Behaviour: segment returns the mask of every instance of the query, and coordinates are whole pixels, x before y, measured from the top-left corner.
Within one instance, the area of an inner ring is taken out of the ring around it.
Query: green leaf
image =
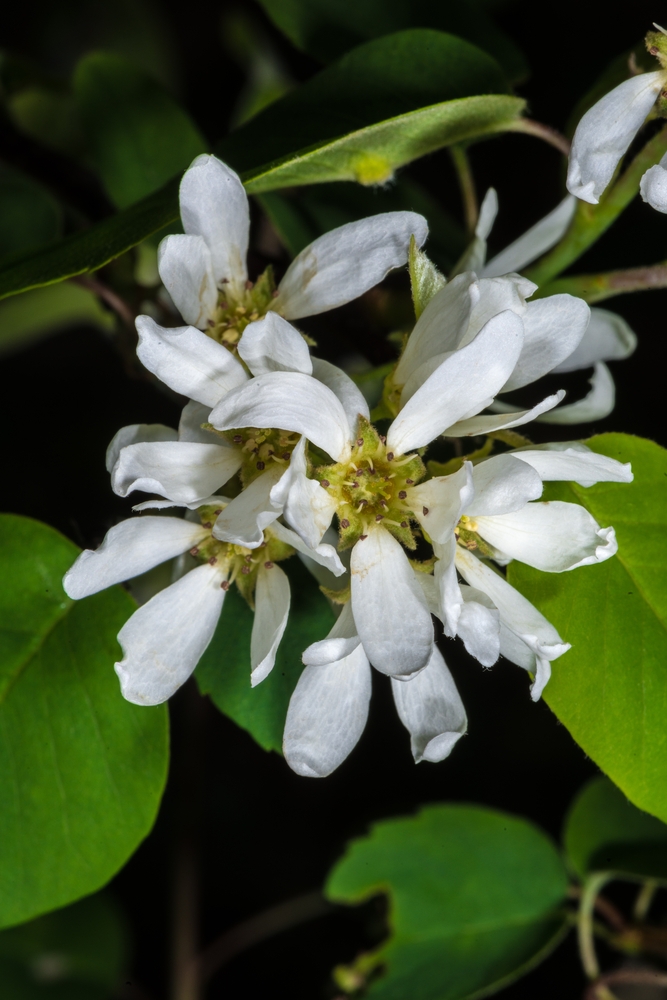
[[[423,809],[416,817],[390,820],[375,824],[369,836],[353,842],[330,876],[324,892],[335,902],[358,903],[381,892],[389,894],[389,938],[375,952],[360,957],[353,968],[339,975],[339,982],[359,983],[372,973],[371,996],[388,1000],[460,1000],[497,990],[542,959],[561,937],[565,915],[559,911],[567,891],[567,877],[557,849],[541,831],[524,820],[498,812],[470,806],[438,805]]]
[[[101,305],[96,295],[86,289],[68,282],[34,289],[0,303],[0,353],[28,346],[38,339],[56,332],[62,328],[80,324],[91,325],[110,332],[115,326],[114,316]]]
[[[127,207],[161,187],[167,181],[187,168],[195,157],[206,150],[206,143],[194,124],[185,112],[160,84],[120,56],[108,53],[94,53],[81,60],[74,75],[73,85],[85,135],[92,156],[111,199],[121,208]]]
[[[59,205],[46,189],[19,171],[5,166],[0,165],[0,257],[29,250],[54,240],[60,234],[62,223],[62,213]]]
[[[3,1000],[101,1000],[108,1000],[110,993],[117,985],[126,956],[126,942],[120,912],[105,894],[96,894],[69,907],[41,917],[19,927],[8,929],[0,933],[0,978]]]
[[[561,574],[544,574],[518,563],[509,564],[508,579],[546,615],[573,648],[554,664],[553,675],[543,697],[582,748],[639,808],[667,821],[667,563],[667,508],[664,501],[667,478],[667,452],[651,441],[620,434],[604,434],[586,442],[593,450],[624,462],[631,461],[635,478],[631,485],[604,483],[588,488],[568,484],[550,486],[546,498],[582,503],[604,527],[613,525],[618,536],[619,554],[606,562]]]
[[[583,880],[591,873],[609,871],[632,878],[651,878],[667,880],[667,827],[654,817],[635,808],[615,785],[605,777],[597,777],[587,784],[576,798],[567,817],[564,832],[564,845],[573,868]]]
[[[275,666],[268,678],[255,688],[250,687],[250,637],[254,615],[235,587],[229,590],[214,638],[199,663],[195,675],[202,693],[208,694],[219,709],[245,730],[266,750],[281,752],[284,725],[289,701],[303,668],[301,656],[308,645],[326,637],[334,621],[334,616],[317,583],[297,559],[291,559],[286,567],[289,572],[292,596],[288,624],[277,654]]]
[[[469,0],[448,3],[438,0],[366,0],[362,3],[351,0],[259,0],[276,25],[300,49],[324,62],[329,62],[367,40],[409,28],[431,28],[452,33],[473,42],[496,58],[514,81],[527,75],[527,63],[512,40],[493,24],[481,3]]]
[[[112,666],[119,652],[115,636],[135,605],[121,588],[113,588],[80,602],[71,602],[62,591],[61,578],[79,552],[73,544],[48,526],[27,518],[4,514],[0,519],[0,622],[0,927],[19,923],[93,892],[112,877],[151,829],[164,787],[168,757],[167,713],[165,707],[141,708],[123,701]]]

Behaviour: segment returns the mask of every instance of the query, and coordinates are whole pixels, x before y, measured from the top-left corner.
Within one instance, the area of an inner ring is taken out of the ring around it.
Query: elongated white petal
[[[231,389],[243,384],[249,378],[244,368],[231,352],[194,327],[162,328],[147,316],[139,316],[136,322],[139,338],[137,353],[144,366],[175,391],[190,397],[211,408]]]
[[[213,317],[217,304],[218,293],[214,276],[210,250],[202,236],[178,234],[173,234],[163,238],[158,249],[158,270],[163,283],[185,322],[200,329],[205,329],[209,320]]]
[[[336,461],[341,461],[350,454],[350,432],[346,415],[341,403],[332,391],[316,379],[301,373],[285,372],[272,372],[251,379],[245,385],[233,390],[224,397],[211,413],[211,424],[221,430],[248,427],[277,427],[301,434],[332,457]]]
[[[551,664],[549,659],[538,655],[517,635],[501,621],[500,626],[500,652],[502,656],[531,673],[534,678],[531,688],[531,697],[536,703],[540,698],[546,685],[551,678]],[[564,644],[563,652],[570,648],[569,644]]]
[[[452,637],[456,636],[463,603],[463,598],[458,580],[455,563],[455,556],[457,545],[453,531],[450,536],[441,543],[433,542],[434,553],[437,559],[434,569],[434,577],[439,597],[439,605],[437,616],[442,622],[445,635]]]
[[[429,663],[415,678],[405,681],[392,678],[392,690],[399,717],[411,736],[411,749],[416,763],[423,761],[438,762],[449,756],[456,742],[467,731],[467,719],[464,707],[451,674],[439,650],[434,646]]]
[[[347,416],[351,438],[356,437],[359,415],[370,420],[370,413],[366,399],[350,377],[338,367],[324,360],[317,358],[312,358],[313,376],[329,388],[339,400]]]
[[[498,198],[495,189],[489,188],[486,193],[480,207],[479,215],[473,239],[456,264],[453,270],[454,275],[469,271],[479,272],[485,264],[487,252],[487,240],[496,218],[498,210]]]
[[[573,139],[567,179],[567,189],[577,198],[595,205],[612,178],[618,164],[651,110],[660,91],[663,78],[662,71],[636,75],[617,86],[589,109],[579,122]]]
[[[190,503],[186,503],[179,501],[152,499],[133,505],[132,510],[136,512],[152,509],[159,510],[171,508],[182,508],[192,511],[203,505],[214,505],[222,507],[230,503],[230,500],[220,495],[212,495],[210,496]]]
[[[408,340],[397,366],[394,377],[396,384],[404,385],[414,371],[434,356],[455,350],[466,332],[473,306],[479,297],[476,275],[470,271],[458,275],[446,284],[430,301],[419,318]]]
[[[251,637],[251,686],[254,687],[266,678],[273,668],[277,651],[286,627],[290,608],[290,590],[289,581],[283,570],[277,564],[265,564],[259,568],[255,596],[255,613]]]
[[[270,495],[273,487],[284,472],[281,466],[273,465],[254,480],[226,506],[215,522],[212,532],[215,538],[251,549],[259,547],[264,539],[264,530],[278,518],[282,512],[282,506],[273,504]]]
[[[503,555],[547,572],[562,572],[605,560],[616,553],[617,545],[613,528],[601,528],[589,512],[580,505],[557,501],[529,503],[520,511],[492,517],[479,516],[476,520],[478,533]]]
[[[667,156],[663,156],[660,162],[645,172],[640,181],[640,193],[643,200],[656,210],[662,213],[667,213]]]
[[[272,307],[290,320],[325,312],[353,300],[381,281],[392,268],[399,267],[407,262],[411,235],[415,236],[418,246],[423,244],[428,233],[427,221],[421,216],[411,212],[389,212],[352,222],[324,234],[303,250],[292,262],[279,286],[279,293]]]
[[[340,614],[326,638],[310,645],[303,653],[302,660],[305,665],[323,666],[346,657],[358,647],[361,641],[353,618],[351,603],[349,602],[343,606]]]
[[[591,311],[590,322],[579,345],[571,355],[553,369],[553,373],[562,373],[589,367],[600,361],[619,360],[627,357],[633,353],[637,344],[637,337],[624,319],[611,311],[593,307]]]
[[[543,490],[541,478],[535,470],[531,468],[526,476],[526,465],[507,453],[487,459],[472,468],[472,479],[474,487],[474,498],[466,506],[464,512],[469,516],[504,514],[522,509],[527,503],[540,497]]]
[[[319,481],[307,478],[306,439],[302,437],[292,452],[289,468],[289,476],[284,478],[273,492],[272,497],[280,490],[284,519],[312,550],[317,548],[330,524],[337,505],[326,489],[321,488]],[[283,484],[288,488],[283,493]]]
[[[271,311],[261,319],[249,324],[243,333],[238,346],[238,353],[248,366],[253,375],[257,376],[273,371],[296,371],[308,375],[312,373],[312,363],[308,346],[302,335],[289,323],[275,312]]]
[[[180,208],[183,227],[187,234],[201,235],[210,249],[214,276],[217,284],[228,281],[239,289],[247,279],[246,260],[249,235],[249,209],[247,196],[238,175],[214,156],[205,154],[197,157],[184,175],[180,187]]]
[[[123,521],[111,528],[97,550],[84,550],[64,577],[63,584],[66,593],[73,599],[83,598],[113,585],[137,576],[167,560],[175,557],[200,542],[209,533],[199,524],[172,517],[147,516]]]
[[[355,621],[366,652],[372,664],[381,672],[392,675],[410,675],[423,668],[429,660],[433,644],[433,628],[430,614],[405,552],[397,541],[384,529],[380,527],[371,530],[365,539],[357,541],[352,551],[351,567],[352,607]]]
[[[460,588],[464,601],[458,623],[457,633],[464,643],[466,650],[484,666],[489,667],[495,664],[500,654],[500,613],[488,596],[480,590],[464,584]]]
[[[108,446],[106,454],[106,468],[108,472],[112,473],[122,449],[133,444],[145,442],[178,441],[178,431],[160,424],[136,424],[121,428],[116,434]]]
[[[190,400],[182,410],[179,422],[178,435],[178,441],[194,442],[208,444],[217,443],[221,440],[213,431],[204,429],[202,425],[209,422],[210,408],[194,400]]]
[[[520,426],[538,418],[543,414],[557,406],[565,395],[564,390],[560,390],[556,393],[547,397],[538,404],[529,410],[519,411],[514,410],[510,405],[496,399],[489,407],[502,415],[486,414],[462,420],[448,428],[447,436],[473,436],[491,433],[498,430]]]
[[[569,193],[558,206],[500,253],[489,261],[480,273],[480,277],[494,277],[513,272],[518,272],[552,247],[560,240],[569,226],[576,208],[576,198]]]
[[[600,362],[595,365],[593,376],[589,381],[592,387],[587,396],[580,400],[538,416],[540,422],[552,424],[574,424],[594,421],[603,419],[611,413],[615,404],[615,385],[610,371],[604,363]]]
[[[150,442],[131,445],[122,449],[112,474],[112,488],[119,496],[126,496],[134,490],[160,494],[168,499],[189,504],[210,496],[233,476],[241,464],[241,452],[233,447],[214,444],[209,445],[189,442]]]
[[[295,533],[277,520],[270,525],[270,533],[294,548],[300,553],[326,569],[336,577],[342,576],[346,570],[334,546],[327,542],[320,542],[316,547],[310,547]]]
[[[128,701],[141,705],[155,705],[166,701],[189,677],[212,639],[222,608],[225,592],[221,587],[220,572],[207,564],[196,568],[156,595],[134,613],[121,629],[118,639],[124,654],[122,661],[115,664],[123,695]]]
[[[523,322],[510,310],[506,310],[488,322],[472,343],[453,354],[434,372],[412,397],[390,426],[387,436],[388,447],[398,455],[425,445],[454,424],[478,405],[481,410],[505,382],[516,364],[523,342]]]
[[[416,573],[415,577],[421,589],[429,609],[430,613],[439,619],[441,615],[440,600],[438,587],[434,576],[424,573]]]
[[[525,386],[551,371],[560,363],[573,354],[584,336],[590,319],[590,307],[581,299],[568,294],[558,294],[528,303],[524,318],[524,344],[515,369],[501,391],[505,392]]]
[[[490,234],[496,219],[498,212],[498,198],[496,190],[492,187],[487,190],[480,207],[478,219],[475,229],[475,236],[485,241]]]
[[[527,307],[526,299],[536,291],[537,285],[520,275],[513,273],[496,278],[479,279],[477,286],[479,295],[472,309],[468,327],[459,345],[462,347],[471,342],[491,319],[506,310],[510,310],[520,317],[525,315]]]
[[[574,481],[585,488],[600,482],[610,482],[629,483],[634,481],[630,463],[621,463],[609,457],[590,451],[583,451],[567,448],[558,451],[542,449],[531,450],[523,449],[512,453],[514,458],[530,464],[543,481]]]
[[[435,477],[417,486],[411,487],[407,490],[407,502],[413,511],[419,522],[432,540],[437,543],[443,543],[451,536],[461,515],[474,500],[473,469],[471,462],[464,462],[463,466],[454,474],[449,476]]]
[[[347,656],[326,666],[306,666],[291,698],[286,720],[283,744],[284,755],[290,767],[298,774],[309,777],[325,777],[333,772],[346,758],[356,745],[366,725],[371,691],[371,671],[363,646],[359,645]]]

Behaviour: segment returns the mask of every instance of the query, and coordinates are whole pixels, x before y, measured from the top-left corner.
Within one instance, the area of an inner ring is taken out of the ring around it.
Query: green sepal
[[[419,318],[430,301],[446,284],[446,279],[437,268],[417,245],[414,235],[410,238],[409,259],[409,271],[412,297],[416,320]]]

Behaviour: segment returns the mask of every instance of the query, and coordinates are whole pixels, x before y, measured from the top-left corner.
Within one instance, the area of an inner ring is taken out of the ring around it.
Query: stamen
[[[211,556],[208,561],[208,563],[212,566],[214,566],[218,561],[218,557],[216,556]]]
[[[195,557],[199,554],[199,550],[200,551],[198,546],[195,546],[189,550],[191,556]]]
[[[264,564],[265,569],[269,569],[273,568],[274,564],[272,561],[266,561]]]
[[[243,442],[243,438],[242,436],[237,434],[238,435],[234,435],[233,439],[233,443],[238,444],[242,443]]]
[[[250,574],[251,570],[250,566],[244,565],[241,569],[241,574],[246,575]]]
[[[325,489],[328,489],[330,485],[329,481],[325,479],[320,482],[321,487]]]
[[[388,461],[393,461],[394,459],[394,453],[392,452],[388,452],[386,456]]]
[[[289,461],[291,456],[290,452],[284,452],[282,455],[283,460],[288,461]]]
[[[219,509],[214,510],[214,514],[217,516],[219,516],[222,512],[222,508],[217,508]]]
[[[348,528],[350,523],[348,519],[342,519],[340,523],[341,526],[344,530]]]
[[[405,490],[401,490],[398,494],[398,498],[402,500],[406,499],[407,497],[407,493]]]
[[[261,471],[265,469],[265,463],[262,461],[258,461],[256,464],[256,468]]]
[[[362,447],[364,442],[363,439],[364,438],[358,438],[356,442],[357,447],[361,448]]]
[[[223,580],[220,585],[221,589],[225,592],[229,590],[230,584],[228,580]]]
[[[379,514],[378,514],[375,519],[377,523],[383,520],[385,515]]]
[[[429,511],[429,508],[423,505],[422,512],[424,516],[428,515]]]
[[[414,481],[413,479],[406,479],[406,485],[411,485],[415,482]]]
[[[408,528],[408,523],[407,521],[403,521],[400,523],[400,527],[403,528]]]
[[[362,534],[361,536],[360,534],[359,540],[361,541],[365,540],[368,536],[367,534]]]
[[[207,522],[203,522],[202,526],[206,529],[211,529],[213,525],[212,526],[212,522],[208,521]]]

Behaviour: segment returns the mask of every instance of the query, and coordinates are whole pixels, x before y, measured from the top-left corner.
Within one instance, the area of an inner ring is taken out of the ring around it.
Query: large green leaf
[[[19,171],[0,165],[0,259],[6,255],[29,250],[51,241],[61,234],[62,212],[56,201],[45,188]]]
[[[314,578],[304,569],[298,559],[291,559],[285,568],[289,570],[291,589],[291,606],[288,624],[277,654],[275,666],[268,678],[255,688],[250,687],[250,637],[254,615],[235,587],[228,593],[214,638],[200,661],[195,674],[202,693],[209,694],[218,708],[240,726],[248,731],[263,749],[281,752],[283,731],[289,700],[303,668],[301,655],[307,646],[327,635],[334,621],[334,617]]]
[[[120,208],[127,207],[156,190],[177,174],[186,169],[195,157],[206,150],[206,143],[191,119],[161,85],[121,56],[109,53],[93,53],[81,60],[74,75],[73,85],[85,136],[94,162],[112,200]]]
[[[74,545],[50,527],[27,518],[4,514],[0,519],[0,622],[0,914],[0,927],[14,924],[68,903],[101,887],[124,863],[153,825],[165,782],[168,756],[167,709],[141,708],[123,701],[112,666],[119,652],[115,636],[135,605],[123,590],[117,587],[75,604],[62,591],[61,578],[79,552]]]
[[[589,782],[576,798],[567,817],[564,832],[564,845],[573,868],[582,879],[594,872],[609,871],[630,877],[667,879],[667,827],[658,820],[634,807],[614,784],[605,777],[598,777]]]
[[[557,849],[541,831],[523,820],[498,812],[469,806],[439,805],[423,809],[416,817],[384,821],[374,826],[369,836],[353,842],[331,874],[325,890],[328,897],[336,902],[357,903],[383,891],[389,895],[389,938],[377,951],[362,956],[340,981],[363,981],[371,974],[371,996],[388,1000],[459,1000],[495,990],[525,972],[556,943],[564,925],[564,913],[559,911],[567,890],[566,872]]]
[[[107,1000],[117,985],[126,955],[125,935],[119,910],[105,894],[96,894],[71,906],[0,933],[0,978],[3,1000]]]
[[[631,485],[603,483],[589,488],[572,485],[552,485],[545,496],[583,504],[603,526],[614,525],[618,536],[619,554],[604,563],[561,574],[544,574],[517,563],[509,564],[509,581],[530,598],[573,647],[554,664],[553,676],[545,691],[545,700],[588,755],[605,771],[635,805],[667,822],[667,572],[667,507],[665,503],[667,452],[651,441],[620,434],[605,434],[586,442],[596,451],[633,465],[635,480]]]
[[[436,32],[411,31],[368,43],[313,78],[297,91],[280,99],[224,140],[217,151],[242,173],[248,193],[258,193],[292,186],[345,180],[381,182],[400,166],[444,146],[504,130],[521,114],[525,102],[503,93],[487,93],[504,89],[503,76],[491,58],[467,43]],[[176,179],[124,211],[40,253],[27,255],[0,268],[0,298],[99,268],[178,218]]]
[[[413,0],[364,0],[363,4],[355,0],[260,0],[268,15],[298,48],[327,63],[366,40],[413,27],[432,28],[452,33],[473,42],[496,58],[513,80],[527,75],[526,62],[512,40],[492,23],[482,4],[473,0]]]

